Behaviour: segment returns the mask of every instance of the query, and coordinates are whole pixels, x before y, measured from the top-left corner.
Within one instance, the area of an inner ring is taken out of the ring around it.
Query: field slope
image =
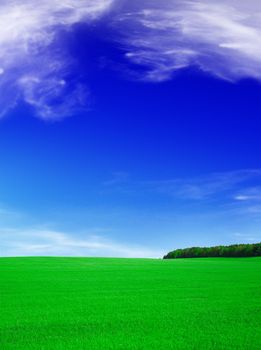
[[[261,323],[261,258],[210,258],[167,260],[67,258],[0,258],[0,350],[72,350],[116,350],[225,349],[261,349],[260,327]]]

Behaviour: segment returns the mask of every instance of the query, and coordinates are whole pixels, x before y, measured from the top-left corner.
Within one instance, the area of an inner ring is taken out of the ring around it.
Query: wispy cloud
[[[155,193],[185,200],[203,200],[215,197],[221,194],[227,193],[227,199],[244,200],[252,198],[252,199],[260,197],[259,187],[248,189],[251,183],[260,184],[261,180],[261,169],[242,169],[244,170],[239,170],[216,173],[211,173],[197,177],[187,178],[179,178],[158,180],[138,181],[132,180],[130,176],[126,177],[119,177],[116,173],[110,181],[106,181],[103,185],[103,188],[109,190],[115,190],[124,193]]]
[[[253,234],[249,234],[236,232],[236,233],[233,234],[233,237],[236,239],[237,243],[242,241],[243,242],[260,242],[261,237],[260,233]]]
[[[217,173],[213,173],[195,178],[169,181],[165,182],[159,183],[159,190],[181,198],[188,199],[200,200],[210,198],[217,195],[235,191],[240,187],[240,188],[246,184],[250,181],[261,181],[261,170],[257,169],[248,169],[244,170],[232,171]]]
[[[59,42],[59,34],[61,30],[66,31],[70,30],[74,24],[82,21],[89,22],[97,19],[109,8],[113,0],[68,0],[64,1],[54,0],[44,0],[40,1],[32,0],[3,0],[0,5],[0,21],[1,25],[0,38],[0,116],[2,116],[21,99],[31,106],[39,117],[45,119],[57,119],[65,117],[88,106],[88,89],[79,82],[69,78],[72,59],[67,56]]]
[[[161,257],[163,252],[159,250],[155,250],[139,246],[124,244],[111,240],[99,235],[93,234],[86,234],[79,237],[75,234],[71,234],[54,230],[42,229],[9,229],[0,228],[0,242],[1,240],[0,256],[76,256],[121,257],[150,258]]]
[[[89,104],[89,88],[73,73],[74,59],[67,52],[64,47],[63,35],[74,28],[74,24],[91,23],[100,19],[102,15],[113,8],[103,29],[105,38],[109,26],[113,40],[107,38],[113,46],[118,38],[122,52],[133,71],[134,76],[139,79],[155,82],[171,79],[176,72],[184,68],[192,66],[223,79],[233,81],[243,78],[261,79],[261,2],[256,0],[251,0],[246,3],[232,0],[184,0],[149,0],[128,2],[124,0],[40,0],[2,0],[0,6],[0,117],[4,115],[21,100],[32,107],[36,116],[46,120],[60,119],[86,109]],[[141,67],[135,69],[135,64]]]
[[[235,199],[238,201],[261,201],[261,187],[249,187],[251,188],[242,189],[237,195],[236,193]]]
[[[261,204],[256,204],[258,205],[251,205],[246,207],[246,210],[247,212],[256,216],[258,216],[258,218],[261,218]]]
[[[125,33],[126,44],[129,50],[126,56],[130,61],[148,68],[141,78],[152,81],[162,81],[170,78],[180,69],[191,66],[195,66],[202,70],[224,79],[233,81],[246,77],[261,79],[261,3],[257,0],[251,0],[246,3],[238,1],[228,0],[211,1],[207,0],[170,0],[162,1],[147,1],[139,2],[134,11],[127,13],[119,19],[132,29]]]

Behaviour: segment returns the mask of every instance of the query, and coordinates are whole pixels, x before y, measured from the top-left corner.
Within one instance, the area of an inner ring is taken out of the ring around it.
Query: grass
[[[216,258],[163,260],[72,258],[1,258],[0,266],[0,350],[117,350],[224,349],[261,349],[261,337],[260,333],[261,319],[261,258]]]

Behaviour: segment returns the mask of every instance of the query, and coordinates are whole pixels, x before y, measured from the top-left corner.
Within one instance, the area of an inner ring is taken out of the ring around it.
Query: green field
[[[72,258],[1,258],[0,263],[0,350],[45,350],[53,349],[106,350],[115,349],[119,350],[204,349],[237,349],[248,350],[261,349],[261,258],[214,258],[163,260]]]

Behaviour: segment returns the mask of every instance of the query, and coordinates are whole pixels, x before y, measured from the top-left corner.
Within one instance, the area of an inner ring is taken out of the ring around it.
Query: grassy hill
[[[261,257],[240,259],[234,258],[210,258],[163,260],[123,259],[67,258],[0,258],[0,350],[109,350],[218,349],[256,350],[261,348],[260,326],[261,322]]]

